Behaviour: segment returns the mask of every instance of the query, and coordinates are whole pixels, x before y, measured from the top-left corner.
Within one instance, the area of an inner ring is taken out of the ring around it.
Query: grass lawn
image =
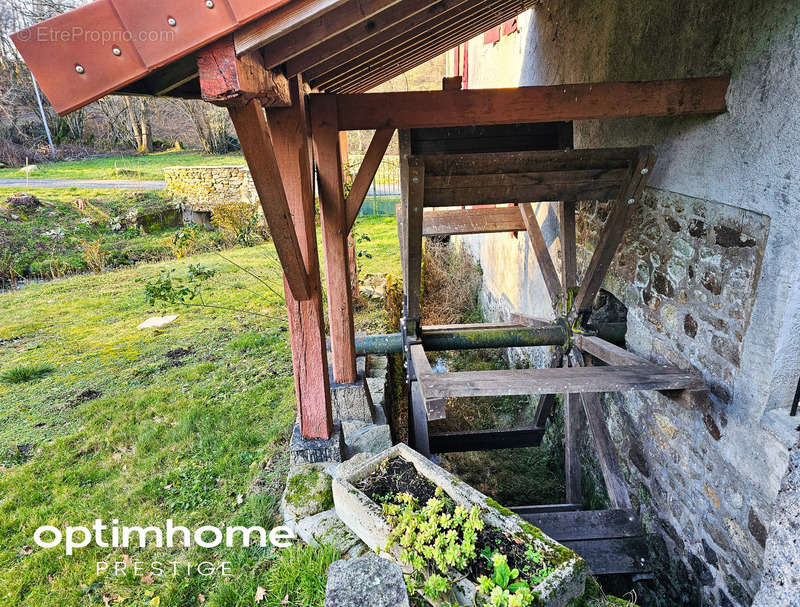
[[[238,152],[224,155],[209,155],[196,150],[189,151],[168,151],[142,155],[119,155],[103,158],[37,164],[37,170],[30,172],[30,179],[81,179],[104,180],[163,180],[163,168],[176,165],[188,166],[209,165],[215,166],[224,165],[245,165],[243,158]],[[25,173],[16,168],[0,169],[0,178],[25,178]]]
[[[286,443],[295,415],[291,359],[282,300],[217,255],[208,254],[177,261],[140,265],[106,274],[76,276],[0,295],[0,606],[10,606],[237,606],[252,605],[259,586],[267,591],[260,605],[306,607],[321,605],[327,564],[337,557],[330,550],[303,548],[139,549],[83,548],[70,558],[59,548],[46,550],[33,544],[33,532],[41,525],[90,525],[97,518],[126,525],[163,525],[167,517],[193,529],[203,524],[278,525],[277,508],[287,467]],[[183,276],[191,263],[217,268],[205,296],[208,303],[248,309],[251,313],[147,305],[140,282],[166,269]],[[359,220],[359,231],[369,233],[371,259],[361,259],[363,273],[399,272],[395,222],[384,217]],[[165,562],[230,561],[233,577],[186,575],[151,579],[147,574],[151,560]],[[271,245],[226,251],[226,257],[258,272],[275,253]],[[96,561],[122,561],[143,561],[145,570],[119,577],[96,573]],[[356,318],[359,330],[383,330],[380,304],[361,304]],[[160,331],[135,329],[145,318],[164,313],[180,313],[179,320]]]

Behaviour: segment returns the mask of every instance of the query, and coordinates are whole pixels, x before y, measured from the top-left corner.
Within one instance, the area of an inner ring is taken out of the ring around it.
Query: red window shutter
[[[489,44],[494,44],[500,40],[500,27],[495,27],[484,34],[484,44],[488,45]]]
[[[517,17],[514,18],[507,21],[502,24],[502,35],[509,35],[517,31]]]

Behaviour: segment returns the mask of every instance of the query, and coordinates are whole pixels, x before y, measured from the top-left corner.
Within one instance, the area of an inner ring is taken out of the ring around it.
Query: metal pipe
[[[562,345],[567,341],[565,328],[560,323],[541,327],[502,327],[437,329],[422,327],[422,343],[426,351],[462,350],[473,349]],[[403,349],[403,337],[401,332],[381,335],[356,335],[356,355],[401,353]],[[624,344],[626,328],[625,323],[605,323],[596,327],[597,335],[607,341],[617,344]]]

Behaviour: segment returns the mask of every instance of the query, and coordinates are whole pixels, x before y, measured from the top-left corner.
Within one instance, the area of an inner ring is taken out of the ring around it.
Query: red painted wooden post
[[[275,154],[282,176],[289,208],[295,227],[309,278],[311,297],[305,301],[295,300],[290,289],[285,288],[292,352],[295,384],[301,432],[305,438],[329,438],[332,430],[332,415],[320,272],[316,238],[314,192],[309,133],[302,83],[296,78],[290,81],[292,107],[268,109],[268,121]]]
[[[312,130],[320,190],[319,195],[320,200],[326,275],[327,292],[333,362],[334,380],[339,383],[350,383],[357,380],[352,300],[350,284],[349,259],[347,240],[350,229],[347,221],[343,183],[336,96],[320,96],[316,104],[311,105]]]

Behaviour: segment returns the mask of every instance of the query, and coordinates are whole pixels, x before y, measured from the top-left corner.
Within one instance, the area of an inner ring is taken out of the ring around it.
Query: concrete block
[[[345,524],[336,516],[335,509],[331,509],[318,513],[313,516],[297,521],[293,526],[296,533],[303,541],[312,546],[327,545],[334,547],[342,554],[347,554],[359,545],[366,548],[359,538],[353,534]]]
[[[326,472],[324,464],[301,464],[292,466],[287,477],[287,484],[281,499],[280,512],[285,521],[290,522],[306,518],[330,509],[332,505],[332,477]]]
[[[343,435],[340,423],[335,422],[333,432],[330,439],[305,439],[300,432],[299,424],[295,425],[290,441],[290,464],[337,462],[343,461],[344,445]]]
[[[372,424],[371,402],[368,390],[363,379],[359,379],[358,381],[350,384],[331,384],[331,400],[334,419],[361,420]]]
[[[325,607],[362,607],[366,605],[373,607],[409,607],[409,600],[402,571],[399,566],[375,555],[370,555],[348,560],[341,560],[332,564],[329,570],[326,590]]]

